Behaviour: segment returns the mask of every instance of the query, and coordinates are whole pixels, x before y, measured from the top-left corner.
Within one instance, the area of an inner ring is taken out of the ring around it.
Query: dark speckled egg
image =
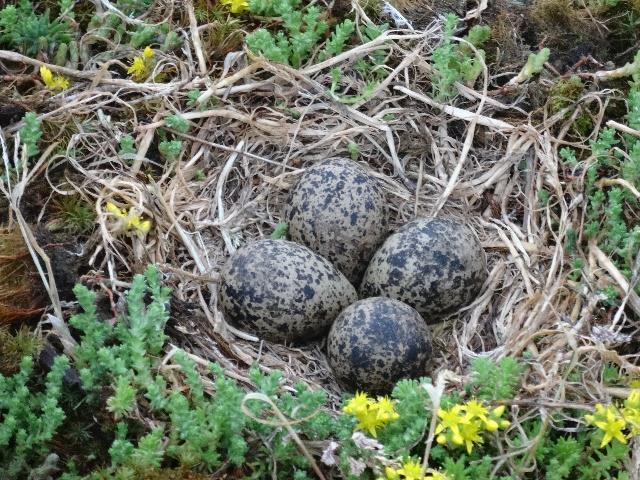
[[[361,300],[351,305],[340,314],[332,326],[328,338],[328,361],[339,383],[350,390],[360,390],[372,393],[389,393],[398,380],[406,378],[418,378],[426,374],[426,367],[432,351],[430,334],[426,324],[418,312],[411,307],[399,301],[383,297],[375,297]]]
[[[419,219],[409,223],[389,237],[373,257],[366,271],[360,288],[362,296],[384,296],[402,301],[415,308],[425,319],[428,323],[435,323],[444,316],[454,312],[470,303],[478,294],[487,276],[485,255],[480,243],[471,228],[453,219],[439,218]]]
[[[290,194],[285,211],[285,218],[289,226],[289,234],[291,239],[307,246],[332,262],[355,286],[359,283],[371,258],[388,233],[388,211],[384,195],[377,181],[355,162],[343,159],[333,159],[325,161],[306,170]]]
[[[347,279],[327,260],[301,245],[283,240],[260,240],[239,250],[232,255],[221,271],[220,303],[228,321],[239,329],[271,341],[280,342],[304,341],[325,333],[339,313],[350,304],[357,300],[357,292]]]

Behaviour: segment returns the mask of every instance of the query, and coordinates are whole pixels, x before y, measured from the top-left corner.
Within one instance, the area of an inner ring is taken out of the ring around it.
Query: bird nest
[[[328,392],[335,406],[341,393],[326,363],[323,341],[298,345],[271,344],[228,325],[218,305],[219,271],[226,258],[242,245],[268,236],[282,220],[287,193],[305,169],[328,157],[352,157],[380,182],[388,200],[392,230],[417,217],[452,216],[473,227],[488,255],[488,278],[475,302],[433,328],[434,355],[427,373],[433,377],[446,373],[451,389],[464,381],[471,360],[478,357],[524,357],[530,366],[517,402],[540,412],[555,405],[591,403],[599,399],[626,395],[626,390],[606,387],[600,379],[604,366],[613,362],[626,374],[640,376],[630,341],[640,315],[640,303],[625,278],[597,245],[583,241],[584,202],[576,179],[560,164],[558,150],[565,145],[584,149],[600,130],[608,90],[588,92],[580,101],[593,109],[596,121],[592,132],[581,143],[566,140],[572,118],[569,108],[549,117],[527,106],[534,87],[497,88],[484,64],[476,89],[456,83],[456,104],[436,101],[431,94],[432,67],[425,61],[443,36],[441,19],[420,30],[395,28],[325,61],[296,69],[254,57],[248,50],[229,52],[222,62],[210,63],[188,8],[184,15],[194,28],[182,32],[188,47],[177,53],[158,53],[156,72],[171,73],[172,80],[162,83],[115,78],[90,61],[83,71],[50,66],[74,80],[69,89],[46,100],[45,126],[52,143],[5,193],[15,214],[30,185],[44,182],[57,195],[79,195],[96,208],[98,227],[83,244],[85,264],[82,280],[101,287],[115,316],[119,296],[127,289],[131,276],[154,262],[173,291],[172,314],[168,332],[172,343],[204,362],[217,361],[230,376],[250,385],[246,372],[254,364],[265,370],[280,369],[288,385],[301,381]],[[375,51],[385,52],[384,75],[370,95],[344,103],[330,93],[332,68],[343,72],[338,91],[359,92],[366,87],[356,72],[358,60]],[[109,203],[153,222],[147,235],[129,234],[107,214]],[[73,304],[60,300],[51,266],[43,262],[41,268],[53,306],[50,327],[62,334],[55,317],[64,318]],[[578,232],[578,247],[585,261],[580,282],[573,281],[566,250],[572,232]],[[180,153],[169,162],[158,153],[159,134],[183,142]],[[600,290],[610,285],[626,293],[621,307],[602,308]],[[1,60],[40,67],[44,62],[2,51]],[[126,134],[136,137],[137,152],[123,155],[119,142]],[[174,129],[169,119],[177,114],[188,122],[188,131]],[[3,141],[4,162],[16,161],[10,143]],[[116,66],[132,53],[125,49],[113,51]],[[355,1],[356,24],[366,22],[366,14]],[[581,378],[573,382],[567,375],[580,363]],[[552,192],[552,202],[540,203],[542,192]],[[19,123],[3,131],[8,138],[19,130]],[[35,218],[46,219],[48,201]],[[195,101],[189,101],[193,90],[202,92]],[[28,227],[29,221],[18,215],[17,221]]]

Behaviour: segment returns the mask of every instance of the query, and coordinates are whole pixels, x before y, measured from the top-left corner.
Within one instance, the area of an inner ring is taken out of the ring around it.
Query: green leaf
[[[23,118],[24,126],[19,130],[21,141],[25,146],[29,157],[33,156],[39,153],[38,143],[42,135],[41,128],[41,120],[39,120],[34,112],[27,112]]]
[[[273,231],[271,235],[271,239],[277,240],[283,238],[287,233],[289,228],[288,223],[281,223],[277,224]]]

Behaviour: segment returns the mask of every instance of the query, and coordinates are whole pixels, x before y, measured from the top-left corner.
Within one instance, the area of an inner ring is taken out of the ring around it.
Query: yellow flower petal
[[[491,432],[495,431],[499,428],[499,424],[495,421],[490,419],[486,419],[488,420],[483,421],[484,429],[489,432]]]
[[[405,480],[422,480],[422,468],[421,464],[412,460],[407,460],[409,461],[404,462],[401,469],[397,470],[397,473],[403,476]]]
[[[154,53],[152,49],[148,46],[143,50],[143,54],[142,54],[145,59],[150,59],[154,57]]]
[[[385,470],[385,475],[387,480],[395,480],[399,478],[399,476],[398,471],[391,467],[386,467]]]
[[[371,401],[365,392],[356,392],[355,396],[347,402],[347,405],[343,409],[344,412],[356,416],[365,413]]]
[[[493,408],[492,415],[498,417],[499,417],[503,415],[505,410],[505,405],[500,405],[502,406],[499,406],[494,409]]]
[[[249,9],[249,5],[247,0],[221,0],[221,4],[227,6],[230,12],[235,14],[239,13],[243,13]]]
[[[145,72],[146,68],[144,60],[142,57],[135,57],[132,63],[127,72],[135,76],[137,75],[141,75]]]
[[[594,420],[590,423],[603,431],[604,433],[600,448],[603,448],[614,439],[618,440],[622,443],[626,443],[626,438],[622,431],[626,426],[626,422],[614,405],[608,405],[606,408],[598,403],[596,406],[596,414],[593,416]]]
[[[396,420],[399,418],[399,414],[395,410],[394,406],[392,402],[389,398],[385,396],[386,397],[378,397],[378,401],[376,402],[377,412],[377,418],[386,422]]]
[[[49,85],[53,80],[53,74],[50,69],[49,69],[45,66],[41,66],[40,69],[40,75],[45,85],[49,86]]]
[[[50,69],[45,66],[40,66],[40,75],[46,87],[52,90],[64,90],[70,86],[70,82],[66,77],[59,75],[54,75]]]
[[[149,232],[152,226],[152,222],[149,220],[144,220],[146,221],[142,221],[138,227],[138,229],[141,233],[146,234]]]
[[[126,212],[122,210],[120,210],[117,206],[110,202],[109,201],[106,205],[106,211],[118,217],[118,218],[122,218],[126,217]]]
[[[476,400],[470,400],[463,406],[466,412],[470,419],[477,418],[485,420],[486,416],[489,412],[481,403]]]
[[[440,472],[435,470],[431,470],[428,475],[423,478],[426,480],[449,480],[449,478],[444,474]]]

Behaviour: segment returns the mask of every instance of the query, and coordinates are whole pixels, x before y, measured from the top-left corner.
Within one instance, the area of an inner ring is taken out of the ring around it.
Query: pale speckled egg
[[[388,233],[388,210],[384,194],[376,179],[367,174],[365,170],[355,162],[344,159],[331,159],[318,164],[305,171],[291,192],[284,212],[290,238],[305,245],[329,260],[355,285],[359,283],[371,258]]]
[[[433,323],[467,305],[475,299],[487,277],[486,258],[480,242],[470,227],[453,219],[441,218],[417,219],[405,225],[389,237],[373,257],[366,271],[360,287],[361,297],[384,296],[402,301],[415,308],[425,319],[428,323]]]
[[[351,305],[340,314],[331,328],[328,338],[328,361],[339,383],[349,390],[358,390],[373,393],[389,393],[397,381],[408,378],[418,378],[426,374],[427,363],[431,357],[432,348],[430,335],[427,325],[416,310],[402,302],[384,297],[374,297],[361,300]]]
[[[348,280],[327,260],[302,245],[284,240],[261,240],[241,248],[231,256],[221,271],[220,305],[228,321],[237,328],[262,338],[276,342],[306,341],[325,333],[339,313],[350,304],[357,300],[357,292]]]

